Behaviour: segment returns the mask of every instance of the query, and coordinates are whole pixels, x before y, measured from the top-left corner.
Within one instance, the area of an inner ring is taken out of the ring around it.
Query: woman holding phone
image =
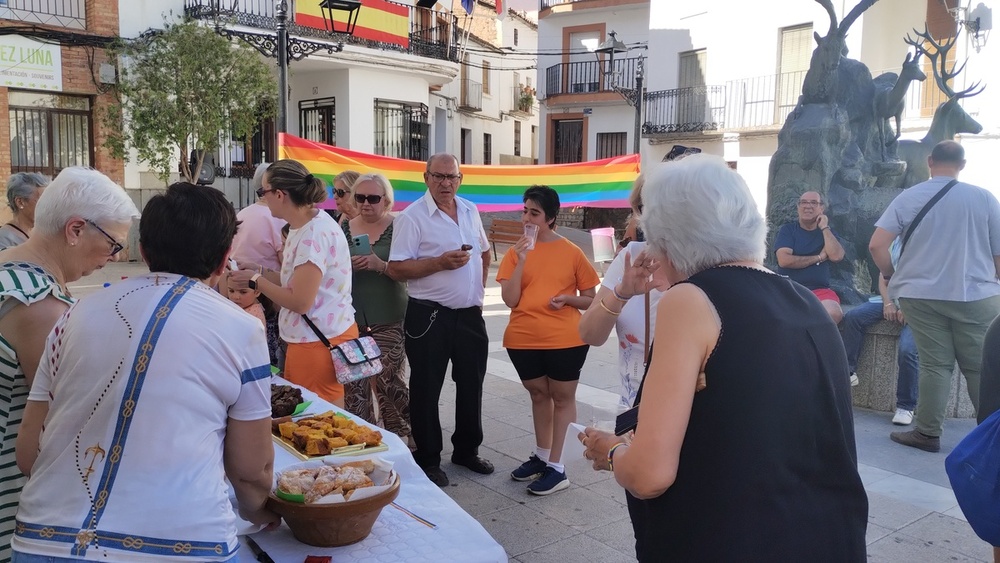
[[[390,212],[393,201],[393,189],[388,180],[381,174],[360,175],[351,188],[351,197],[359,213],[355,218],[342,220],[341,226],[351,246],[353,274],[352,295],[356,312],[356,324],[373,337],[382,352],[383,371],[377,376],[348,384],[346,391],[346,409],[398,435],[406,442],[410,435],[409,414],[409,393],[405,379],[405,358],[403,323],[407,300],[405,283],[392,278],[388,261],[393,231],[393,216]]]
[[[265,201],[273,216],[286,221],[291,227],[284,247],[280,273],[249,262],[239,262],[240,270],[230,273],[230,285],[237,289],[248,287],[259,291],[279,307],[279,331],[281,339],[288,343],[283,377],[314,392],[324,399],[339,406],[344,407],[344,386],[338,382],[330,351],[315,332],[320,330],[333,346],[359,337],[352,304],[349,248],[343,232],[329,215],[316,208],[316,204],[326,200],[327,194],[323,180],[314,176],[301,163],[285,158],[270,165],[264,175],[258,197]]]
[[[600,280],[591,263],[577,246],[555,232],[555,223],[560,207],[559,195],[548,186],[532,186],[524,193],[522,219],[526,233],[505,255],[499,267],[497,278],[501,286],[503,302],[513,310],[502,342],[531,399],[536,448],[527,461],[511,473],[512,480],[532,481],[527,492],[537,495],[547,495],[569,487],[561,456],[567,425],[576,419],[576,388],[589,348],[580,338],[577,329],[582,311],[590,306]]]

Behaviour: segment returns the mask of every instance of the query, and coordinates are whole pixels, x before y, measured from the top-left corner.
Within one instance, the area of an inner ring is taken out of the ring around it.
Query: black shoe
[[[940,451],[940,438],[923,434],[916,430],[912,430],[905,432],[894,432],[890,433],[891,440],[897,443],[929,452],[935,453]]]
[[[475,454],[474,456],[466,458],[458,458],[452,457],[452,464],[463,466],[475,472],[482,474],[492,474],[494,471],[494,467],[492,463],[485,459]]]
[[[439,487],[445,487],[449,485],[449,480],[445,472],[438,466],[434,466],[432,467],[422,468],[429,480]]]

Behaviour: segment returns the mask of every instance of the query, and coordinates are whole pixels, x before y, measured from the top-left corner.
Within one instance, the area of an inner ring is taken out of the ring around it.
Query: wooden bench
[[[487,235],[488,240],[492,245],[494,260],[498,260],[496,247],[497,243],[512,245],[516,243],[524,234],[524,225],[519,221],[495,219],[491,222]]]

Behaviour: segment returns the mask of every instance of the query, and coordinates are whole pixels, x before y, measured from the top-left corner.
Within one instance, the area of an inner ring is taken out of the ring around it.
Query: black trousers
[[[406,352],[410,366],[410,412],[412,435],[416,448],[413,454],[418,465],[425,468],[440,465],[443,443],[438,404],[449,361],[452,365],[452,378],[456,385],[455,430],[452,436],[453,456],[459,458],[476,456],[483,439],[482,422],[482,394],[487,362],[489,342],[481,307],[450,309],[436,303],[410,298],[404,322]]]

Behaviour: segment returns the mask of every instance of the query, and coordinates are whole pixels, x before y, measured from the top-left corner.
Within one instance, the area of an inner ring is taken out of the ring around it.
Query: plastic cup
[[[528,250],[534,249],[537,238],[538,232],[538,226],[532,223],[524,224],[524,235],[530,239],[530,242],[528,246]]]

